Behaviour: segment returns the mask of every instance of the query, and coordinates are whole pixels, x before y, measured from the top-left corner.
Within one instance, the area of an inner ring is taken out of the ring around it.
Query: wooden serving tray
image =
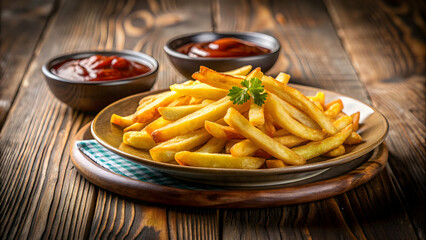
[[[92,183],[104,189],[120,195],[144,201],[170,205],[197,207],[238,208],[255,208],[270,207],[304,203],[332,197],[343,193],[369,181],[383,169],[388,159],[388,150],[385,143],[381,143],[373,152],[370,158],[358,168],[338,177],[297,186],[284,186],[273,189],[227,190],[194,190],[171,187],[140,181],[114,173],[100,166],[85,155],[73,143],[71,151],[71,158],[73,163],[80,174]],[[90,122],[77,132],[73,142],[82,140],[94,139],[90,133]]]

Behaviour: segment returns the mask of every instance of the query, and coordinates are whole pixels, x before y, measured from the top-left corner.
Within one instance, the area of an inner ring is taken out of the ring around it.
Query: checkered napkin
[[[96,163],[110,171],[137,180],[171,187],[187,189],[202,190],[221,190],[221,188],[187,182],[175,179],[154,169],[141,165],[125,159],[110,151],[101,145],[95,140],[76,141],[78,149]]]

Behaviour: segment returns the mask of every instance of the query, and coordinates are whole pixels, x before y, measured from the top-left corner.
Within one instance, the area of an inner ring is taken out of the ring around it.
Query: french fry
[[[275,80],[274,78],[265,76],[262,80],[264,86],[266,90],[276,95],[280,98],[293,105],[303,111],[307,114],[323,129],[329,134],[335,134],[337,131],[333,125],[330,119],[326,117],[322,111],[316,107],[316,105],[302,94],[301,92],[296,89],[281,83]]]
[[[314,102],[316,102],[316,101],[321,104],[322,107],[320,108],[322,109],[326,106],[324,105],[325,101],[325,94],[322,92],[317,92],[315,96],[307,96],[307,98]]]
[[[185,96],[181,96],[183,97],[179,97],[173,101],[169,104],[168,103],[168,107],[174,107],[184,105],[188,105],[191,99],[191,97]]]
[[[201,104],[204,100],[205,99],[195,98],[196,97],[191,97],[191,99],[188,105],[194,105]]]
[[[348,125],[352,123],[352,121],[353,121],[351,116],[346,115],[344,116],[343,116],[335,121],[333,124],[336,128],[338,130],[340,130],[344,128]]]
[[[285,129],[294,135],[302,138],[311,140],[316,141],[322,140],[324,138],[324,134],[321,130],[317,129],[310,128],[306,126],[292,118],[286,110],[282,106],[283,101],[275,95],[269,92],[269,98],[267,102],[266,100],[265,107],[269,114],[270,113],[275,122],[279,125],[284,129]]]
[[[192,77],[197,80],[203,83],[205,83],[213,87],[223,89],[227,91],[233,86],[240,86],[241,80],[242,79],[238,78],[228,75],[219,73],[206,67],[202,66],[200,66],[200,71],[193,74]]]
[[[336,134],[322,140],[321,141],[311,142],[305,145],[293,148],[292,150],[302,156],[307,160],[319,156],[328,152],[336,148],[344,143],[347,138],[348,138],[352,131],[352,124],[350,124],[344,128],[336,133]]]
[[[341,145],[336,148],[322,155],[322,156],[329,157],[337,157],[342,155],[346,153],[344,152],[346,151],[344,146],[342,145]]]
[[[279,137],[289,135],[291,134],[285,129],[278,129],[280,130],[276,130],[274,136],[275,137]]]
[[[223,72],[223,74],[232,75],[240,75],[245,76],[251,71],[252,67],[251,65],[247,65],[236,69],[225,72]]]
[[[280,160],[266,160],[266,167],[269,168],[280,168],[285,167],[285,164]]]
[[[142,123],[150,121],[155,118],[160,116],[158,109],[160,107],[166,106],[180,96],[177,92],[172,91],[167,94],[165,94],[151,102],[143,106],[139,109],[137,111],[133,117],[133,121],[136,122],[140,122]]]
[[[168,120],[167,120],[162,117],[160,117],[158,118],[146,126],[144,129],[147,133],[151,135],[153,131],[154,131],[171,123],[173,122]]]
[[[123,143],[139,149],[150,149],[157,145],[152,138],[146,131],[142,130],[143,131],[131,131],[124,133],[123,138]]]
[[[119,127],[124,128],[131,126],[131,125],[134,124],[133,120],[133,115],[131,115],[123,117],[116,114],[112,114],[110,121],[112,123],[119,126]]]
[[[213,137],[204,145],[195,152],[215,153],[220,153],[221,151],[224,147],[227,141],[226,139],[221,139]]]
[[[225,153],[229,154],[231,153],[230,149],[231,150],[233,146],[239,142],[241,141],[239,140],[228,140],[225,145]]]
[[[334,100],[330,102],[325,105],[325,109],[328,109],[333,105],[337,103],[343,106],[343,103],[341,99],[337,99],[335,100]]]
[[[251,80],[249,79],[255,78],[259,78],[257,79],[261,80],[263,76],[263,73],[262,73],[260,68],[258,67],[252,71],[247,75],[246,79]]]
[[[183,151],[179,152],[175,155],[175,160],[182,165],[186,165],[198,167],[219,168],[245,169],[257,169],[261,167],[266,160],[262,158],[250,157],[234,157],[228,154],[209,153],[193,152]]]
[[[305,159],[301,156],[292,151],[288,148],[282,145],[249,123],[249,121],[242,116],[238,111],[233,108],[229,108],[226,115],[225,114],[224,120],[231,126],[238,131],[245,137],[251,141],[271,155],[287,163],[292,164],[305,164]]]
[[[280,72],[275,79],[280,82],[287,85],[291,77],[290,75],[282,72]]]
[[[209,86],[209,85],[203,83],[199,83],[197,84],[190,85],[188,86],[184,86],[180,84],[175,84],[169,87],[173,91],[175,91],[184,96],[189,96],[194,97],[200,99],[205,99],[218,100],[228,95],[228,91],[221,89]]]
[[[351,115],[351,116],[353,120],[353,131],[357,131],[359,128],[359,122],[360,116],[360,112],[357,112]]]
[[[213,122],[209,121],[205,121],[205,128],[212,136],[216,138],[229,140],[234,139],[245,139],[245,137],[240,134],[234,129],[232,127],[226,126]]]
[[[158,108],[159,113],[160,113],[163,118],[170,121],[174,121],[179,119],[187,115],[199,110],[212,103],[214,102],[210,100],[206,100],[201,104],[172,107],[162,107]]]
[[[204,127],[204,123],[206,120],[211,121],[215,121],[224,116],[226,112],[229,107],[233,106],[233,103],[229,99],[229,97],[226,97],[201,109],[184,117],[179,119],[174,122],[167,125],[155,131],[151,134],[155,142],[161,142],[166,141],[180,135],[182,135],[194,130]],[[238,108],[242,109],[247,106],[242,105],[234,106]]]
[[[353,145],[361,143],[363,140],[361,136],[356,132],[352,132],[350,136],[345,140],[344,144],[351,145]]]
[[[259,129],[266,134],[271,137],[274,137],[275,135],[276,130],[271,115],[267,113],[268,114],[264,114],[265,118],[265,121],[263,125],[258,126]]]
[[[241,141],[237,143],[230,149],[230,153],[234,156],[252,156],[256,151],[260,149],[258,146],[248,139]],[[290,148],[294,147],[307,142],[308,140],[292,135],[286,135],[288,136],[277,137],[273,138],[274,140],[283,145]]]
[[[338,101],[334,103],[328,106],[328,107],[324,113],[325,115],[331,119],[335,119],[342,110],[343,109],[343,105],[342,101]]]
[[[193,131],[184,135],[178,136],[174,138],[160,144],[150,149],[150,153],[153,160],[160,162],[168,162],[173,161],[176,153],[188,149],[192,149],[201,145],[208,141],[211,137],[211,135],[207,133],[206,129],[198,129],[200,130]]]
[[[265,122],[264,109],[264,105],[260,106],[256,104],[252,101],[250,105],[249,114],[249,121],[255,126],[260,126],[264,124]]]

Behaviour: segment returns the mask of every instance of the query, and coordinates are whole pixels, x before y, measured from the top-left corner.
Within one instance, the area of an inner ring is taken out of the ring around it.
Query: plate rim
[[[100,111],[93,120],[90,127],[91,133],[94,139],[107,149],[127,159],[143,165],[165,171],[178,171],[184,173],[194,173],[194,169],[199,174],[212,174],[224,176],[229,175],[246,173],[247,174],[259,176],[273,174],[283,174],[298,173],[322,169],[340,165],[349,162],[366,154],[372,151],[384,141],[389,131],[389,123],[385,116],[375,108],[370,105],[352,97],[332,91],[298,84],[288,84],[300,91],[298,87],[313,91],[323,91],[327,96],[327,92],[339,96],[351,99],[372,109],[374,112],[379,114],[385,125],[385,130],[376,142],[367,146],[366,150],[355,152],[350,152],[341,156],[314,163],[309,163],[301,165],[289,166],[284,168],[262,169],[238,169],[212,168],[176,165],[167,163],[153,161],[153,160],[142,158],[120,150],[101,139],[96,133],[95,125],[100,116],[112,106],[136,97],[143,97],[171,90],[167,88],[158,90],[144,92],[136,94],[123,98],[112,103]]]

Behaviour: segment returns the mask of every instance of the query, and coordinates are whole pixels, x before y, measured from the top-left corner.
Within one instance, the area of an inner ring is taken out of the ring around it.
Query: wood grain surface
[[[1,7],[0,89],[0,239],[30,238],[77,239],[91,238],[116,239],[332,239],[424,239],[425,161],[425,5],[422,1],[385,0],[373,1],[303,0],[235,1],[213,0],[190,1],[178,0],[117,1],[111,0],[16,1],[4,0]],[[161,64],[155,90],[184,80],[170,64],[162,48],[167,39],[184,33],[210,30],[225,31],[258,31],[272,34],[280,40],[282,47],[281,58],[269,73],[290,72],[293,82],[334,90],[372,104],[387,116],[391,127],[387,141],[390,153],[389,163],[381,174],[368,183],[337,197],[311,203],[265,209],[239,210],[197,209],[159,206],[127,199],[99,189],[88,182],[77,173],[69,159],[71,140],[82,126],[94,117],[69,108],[55,99],[44,82],[40,67],[48,59],[59,54],[88,49],[133,49],[153,55]]]

